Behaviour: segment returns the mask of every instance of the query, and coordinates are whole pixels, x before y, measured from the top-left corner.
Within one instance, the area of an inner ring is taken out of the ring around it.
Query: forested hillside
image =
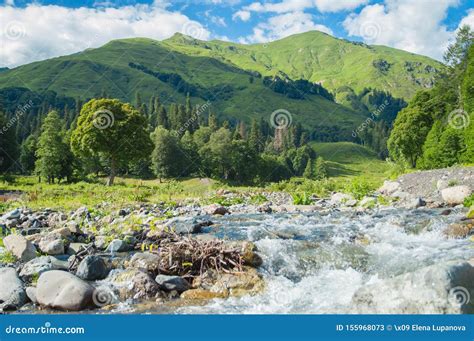
[[[435,87],[431,90],[417,93],[407,107],[399,113],[394,125],[388,144],[391,156],[399,162],[407,162],[409,166],[423,169],[440,168],[457,164],[474,163],[474,58],[473,33],[468,27],[464,27],[458,34],[456,42],[450,46],[445,57],[449,67],[445,74],[439,79]]]

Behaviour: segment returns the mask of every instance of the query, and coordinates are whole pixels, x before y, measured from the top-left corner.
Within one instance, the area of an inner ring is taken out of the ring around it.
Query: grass
[[[332,178],[342,180],[347,180],[348,178],[361,177],[366,182],[375,186],[381,185],[383,181],[388,177],[394,166],[388,162],[379,159],[374,152],[363,146],[349,142],[337,142],[335,143],[311,143],[311,145],[318,155],[323,157],[327,161],[328,171],[328,175]]]
[[[14,177],[14,182],[0,182],[1,189],[22,192],[18,200],[11,200],[0,204],[0,213],[16,207],[25,206],[36,209],[50,208],[54,209],[73,210],[83,206],[89,207],[107,203],[108,208],[103,206],[103,209],[113,209],[129,205],[144,203],[163,203],[174,206],[177,202],[187,202],[204,198],[210,203],[218,203],[224,199],[218,197],[212,198],[216,190],[222,188],[229,189],[235,192],[258,192],[258,189],[248,187],[230,186],[208,178],[200,179],[195,178],[178,181],[141,180],[126,178],[117,178],[114,186],[110,187],[105,186],[105,179],[100,179],[95,182],[80,182],[68,184],[52,184],[38,183],[37,178],[28,176]],[[264,200],[256,194],[254,199],[256,202]],[[229,205],[235,202],[222,202]]]
[[[9,251],[5,251],[5,252],[0,253],[0,264],[9,264],[14,263],[18,260],[17,259],[13,254],[13,253]]]

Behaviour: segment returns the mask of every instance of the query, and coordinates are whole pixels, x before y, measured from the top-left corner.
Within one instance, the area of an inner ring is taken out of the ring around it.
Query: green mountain
[[[53,94],[83,100],[104,95],[135,103],[137,92],[145,104],[150,97],[158,95],[164,105],[174,102],[184,103],[186,94],[190,94],[193,104],[210,103],[210,110],[216,113],[221,119],[242,120],[249,122],[252,117],[269,119],[273,111],[283,109],[290,113],[294,122],[299,122],[313,132],[313,137],[322,140],[350,139],[351,131],[365,120],[372,108],[348,99],[357,99],[356,93],[367,87],[389,91],[396,96],[410,97],[418,89],[431,86],[436,70],[441,64],[428,58],[385,47],[364,45],[334,38],[319,32],[307,32],[267,44],[243,45],[218,41],[205,42],[178,34],[163,42],[142,38],[115,40],[99,48],[86,50],[75,54],[33,63],[5,71],[0,73],[0,89],[25,88],[41,96]],[[14,90],[7,93],[20,93],[18,102],[22,92]],[[2,101],[12,101],[11,97]]]
[[[211,56],[235,65],[243,69],[257,71],[265,76],[285,76],[294,80],[303,79],[320,83],[326,88],[335,91],[342,86],[348,86],[358,92],[365,88],[373,88],[390,92],[394,97],[411,98],[415,92],[423,88],[431,88],[434,83],[434,77],[439,70],[443,68],[443,64],[427,57],[384,46],[371,46],[361,43],[338,39],[318,31],[312,31],[294,35],[271,43],[247,45],[220,41],[200,41],[177,33],[169,39],[164,41],[163,44],[189,55]]]

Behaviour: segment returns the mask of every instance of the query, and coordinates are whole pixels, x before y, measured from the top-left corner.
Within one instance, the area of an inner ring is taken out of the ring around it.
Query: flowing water
[[[450,260],[468,260],[474,257],[474,250],[469,240],[447,239],[442,232],[448,224],[462,217],[456,213],[446,216],[440,215],[440,210],[419,209],[415,210],[386,209],[368,214],[364,213],[334,211],[306,214],[276,214],[232,215],[214,219],[215,224],[206,231],[218,237],[233,240],[249,240],[255,242],[264,261],[260,270],[267,284],[265,291],[259,295],[225,299],[216,299],[203,306],[190,306],[177,308],[176,313],[351,313],[351,297],[360,288],[369,284],[376,284],[384,279],[402,274],[416,271],[424,267]]]

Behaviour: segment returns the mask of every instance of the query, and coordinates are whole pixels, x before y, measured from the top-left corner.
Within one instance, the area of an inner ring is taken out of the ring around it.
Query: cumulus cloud
[[[242,10],[240,10],[233,14],[232,18],[234,21],[238,19],[239,19],[245,22],[249,20],[251,16],[251,13],[248,11]]]
[[[384,4],[377,4],[365,6],[359,14],[352,13],[344,20],[343,25],[349,36],[359,36],[367,43],[372,44],[385,45],[432,57],[436,59],[441,60],[444,51],[453,35],[442,22],[446,18],[448,7],[458,5],[458,0],[419,1],[405,0],[386,0]]]
[[[364,4],[368,3],[369,0],[284,0],[277,3],[259,2],[255,2],[247,6],[243,6],[243,10],[247,11],[260,12],[286,13],[290,12],[301,11],[311,8],[316,8],[321,12],[334,12],[352,10]]]
[[[246,43],[261,43],[276,40],[295,34],[315,30],[321,31],[332,35],[333,33],[331,29],[323,25],[317,24],[314,23],[310,14],[301,12],[294,12],[290,13],[287,13],[269,18],[266,22],[258,24],[253,30],[253,34],[244,38],[241,38],[240,41]]]
[[[178,32],[200,39],[208,39],[210,35],[209,31],[199,23],[178,12],[168,11],[164,2],[156,2],[150,5],[140,4],[115,8],[108,7],[102,8],[71,8],[33,3],[21,8],[6,6],[0,6],[0,66],[12,67],[34,61],[77,52],[88,48],[100,46],[113,39],[132,37],[147,37],[155,39],[165,39]]]

